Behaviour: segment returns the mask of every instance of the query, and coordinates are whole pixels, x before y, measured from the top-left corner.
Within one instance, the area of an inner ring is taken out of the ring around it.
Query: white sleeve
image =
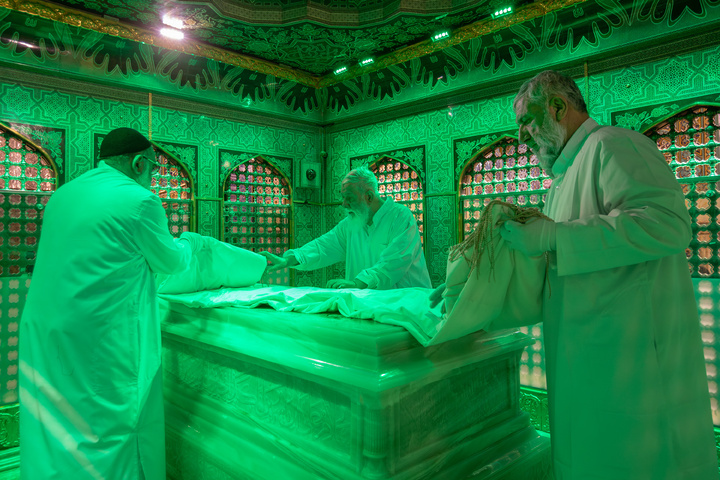
[[[348,222],[344,219],[330,231],[318,238],[297,249],[289,250],[283,256],[294,255],[299,263],[295,268],[299,270],[312,270],[325,267],[346,260],[347,242],[346,226]]]
[[[598,150],[596,195],[598,203],[606,213],[595,215],[557,224],[557,262],[559,275],[574,275],[645,262],[681,252],[687,247],[691,238],[691,222],[680,186],[653,142],[643,137],[639,138],[626,135],[617,135],[603,138],[597,145]]]
[[[166,216],[159,197],[151,196],[144,200],[141,206],[134,236],[137,245],[141,253],[154,273],[175,274],[181,273],[187,269],[192,257],[192,253],[189,243],[185,241],[178,241],[170,235]]]

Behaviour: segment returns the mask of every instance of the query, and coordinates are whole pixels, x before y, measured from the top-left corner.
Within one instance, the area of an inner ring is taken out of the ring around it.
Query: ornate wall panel
[[[455,240],[456,220],[456,197],[452,195],[426,197],[427,213],[426,227],[427,231],[425,250],[425,254],[432,285],[437,286],[445,281],[447,262],[447,255],[450,247],[458,242]]]
[[[324,207],[313,204],[306,204],[296,201],[293,206],[294,210],[294,246],[301,246],[313,240],[322,234],[321,228],[323,221],[322,215]],[[326,282],[323,276],[323,270],[305,271],[293,270],[294,280],[294,286],[324,286]]]
[[[198,228],[198,232],[202,235],[212,236],[216,238],[220,235],[220,221],[221,209],[219,201],[200,199],[202,200],[198,200],[198,217],[197,222]]]

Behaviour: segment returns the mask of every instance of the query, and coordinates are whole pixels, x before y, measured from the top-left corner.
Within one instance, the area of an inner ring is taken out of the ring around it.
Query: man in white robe
[[[500,232],[513,247],[533,256],[550,251],[549,288],[545,289],[543,315],[552,448],[556,480],[711,480],[719,477],[697,308],[684,251],[691,237],[691,225],[681,188],[653,142],[641,134],[616,127],[601,126],[589,118],[584,100],[574,80],[549,70],[524,83],[514,101],[520,141],[529,145],[553,180],[543,212],[553,220],[534,220],[524,225],[510,221]]]
[[[395,202],[390,198],[380,199],[377,178],[367,167],[361,167],[349,172],[342,183],[343,206],[348,212],[348,216],[329,232],[298,249],[288,250],[282,258],[266,252],[261,252],[270,262],[269,270],[291,267],[301,270],[313,270],[345,261],[345,279],[330,279],[326,288],[352,288],[389,289],[415,287],[432,288],[422,247],[416,220],[408,208]]]
[[[51,198],[44,215],[38,255],[20,329],[20,435],[21,479],[26,480],[150,480],[165,479],[164,425],[160,355],[160,335],[153,273],[181,273],[190,262],[192,237],[176,242],[169,233],[167,221],[160,199],[149,190],[152,172],[159,167],[150,142],[135,130],[124,128],[111,131],[101,145],[99,166],[58,189]]]

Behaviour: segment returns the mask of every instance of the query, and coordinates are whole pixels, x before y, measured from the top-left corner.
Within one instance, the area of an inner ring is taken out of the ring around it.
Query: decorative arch
[[[151,183],[151,190],[160,197],[167,216],[169,231],[174,237],[178,237],[184,232],[196,232],[196,204],[193,179],[187,167],[175,156],[154,142],[152,141],[157,160],[161,167],[153,177]]]
[[[390,197],[397,203],[402,204],[409,208],[415,217],[423,244],[425,239],[424,226],[424,190],[421,176],[413,167],[395,158],[388,156],[383,156],[371,164],[369,168],[376,176],[378,180],[378,190],[381,197]]]
[[[0,123],[0,220],[0,276],[18,276],[32,273],[36,257],[44,209],[50,197],[58,186],[58,168],[49,154],[30,139],[4,124]]]
[[[280,256],[292,246],[292,192],[289,180],[275,165],[260,154],[237,165],[229,171],[223,180],[223,241],[256,252],[267,251]],[[267,283],[282,285],[289,285],[292,278],[288,269],[286,269],[267,275]]]
[[[523,206],[530,206],[542,209],[544,205],[546,192],[552,182],[540,166],[537,158],[528,148],[526,144],[520,144],[516,137],[506,134],[481,150],[466,163],[460,175],[458,189],[460,218],[458,223],[460,230],[459,239],[472,232],[483,208],[493,199],[500,198],[507,202]]]
[[[705,103],[685,107],[651,126],[643,133],[654,141],[681,185],[685,196],[685,201],[692,220],[692,239],[686,251],[690,271],[694,277],[705,278],[720,278],[720,251],[716,245],[720,240],[720,197],[717,192],[720,188],[720,104]]]

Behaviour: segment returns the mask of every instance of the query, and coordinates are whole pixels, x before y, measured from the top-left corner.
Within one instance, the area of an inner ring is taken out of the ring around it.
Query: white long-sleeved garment
[[[416,220],[408,208],[387,198],[374,216],[372,226],[357,226],[348,218],[343,219],[337,226],[324,235],[298,249],[290,250],[284,255],[294,255],[299,262],[298,270],[311,270],[328,266],[342,261],[346,262],[346,279],[351,280],[357,279],[367,284],[368,288],[377,289],[405,288],[412,287],[432,288],[422,247]]]
[[[21,479],[26,480],[122,480],[140,478],[141,469],[147,479],[165,479],[164,425],[160,368],[160,333],[153,273],[180,273],[187,267],[192,255],[186,242],[176,242],[168,232],[167,220],[159,198],[120,172],[102,163],[99,167],[60,187],[49,201],[44,217],[37,261],[20,328],[20,405]]]
[[[557,480],[711,480],[719,477],[696,302],[684,252],[691,235],[690,221],[680,186],[652,141],[641,134],[616,127],[601,127],[589,118],[571,138],[552,169],[554,178],[544,212],[557,222],[557,254],[552,255],[549,276],[550,291],[544,293],[544,332],[554,468]]]

